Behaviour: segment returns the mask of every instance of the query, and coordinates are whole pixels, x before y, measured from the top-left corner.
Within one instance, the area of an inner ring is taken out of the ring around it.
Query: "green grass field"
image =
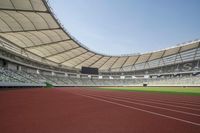
[[[97,89],[111,90],[126,91],[134,91],[149,92],[165,93],[175,94],[179,94],[190,95],[200,96],[200,87],[98,87]]]

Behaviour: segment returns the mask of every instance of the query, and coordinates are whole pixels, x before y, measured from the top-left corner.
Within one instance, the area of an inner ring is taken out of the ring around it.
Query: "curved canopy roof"
[[[0,39],[6,41],[10,46],[8,49],[11,47],[14,52],[17,52],[24,56],[43,62],[60,66],[65,66],[73,68],[81,68],[82,66],[95,67],[101,70],[109,70],[115,68],[121,68],[132,65],[146,62],[176,54],[185,51],[199,47],[199,41],[190,42],[186,44],[158,51],[141,54],[137,55],[117,56],[111,56],[100,54],[90,50],[82,45],[71,36],[67,33],[58,21],[45,0],[0,0]]]

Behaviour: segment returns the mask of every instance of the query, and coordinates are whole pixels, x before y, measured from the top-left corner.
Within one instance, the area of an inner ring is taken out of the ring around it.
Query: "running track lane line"
[[[196,113],[194,113],[178,110],[180,109],[170,109],[165,107],[161,107],[158,105],[159,106],[154,105],[150,105],[146,103],[137,102],[137,99],[135,103],[134,101],[133,99],[128,99],[130,100],[126,99],[125,101],[125,98],[121,98],[107,95],[101,94],[99,95],[95,94],[91,94],[88,92],[85,93],[81,93],[83,94],[92,96],[100,98],[110,99],[110,100],[112,99],[118,101],[127,102],[125,103],[130,103],[138,105],[145,106],[149,107],[154,108],[165,110],[172,111],[172,112],[176,112],[184,114],[191,115],[195,116],[200,117],[200,115]]]
[[[114,99],[112,100],[120,101],[128,103],[132,103],[133,104],[145,106],[153,108],[161,109],[170,111],[175,112],[181,113],[184,114],[191,115],[195,116],[200,117],[200,115],[199,114],[187,112],[173,109],[165,108],[166,107],[161,107],[153,105],[149,105],[144,103],[135,102],[127,100],[124,100],[120,98],[117,98],[110,96],[105,97],[107,96],[101,96],[103,95],[98,96],[93,94],[87,93],[84,94],[87,95],[93,96],[99,98],[104,98],[109,100]]]
[[[161,105],[164,105],[174,107],[180,108],[193,110],[196,111],[200,111],[200,109],[199,109],[188,107],[178,105],[174,105],[166,103],[156,102],[143,100],[139,100],[134,98],[122,97],[116,96],[118,97],[114,96],[106,95],[105,96],[121,99],[133,101],[137,101],[141,102],[150,103]]]
[[[118,101],[122,101],[123,102],[135,104],[145,106],[154,108],[166,110],[174,112],[183,113],[184,114],[191,115],[195,116],[200,117],[200,115],[198,114],[187,112],[173,109],[169,109],[169,108],[162,107],[151,105],[146,104],[142,103],[139,103],[131,101],[125,100],[118,98],[111,97],[99,96],[93,95],[93,96],[101,98],[110,99],[112,99]]]
[[[192,103],[194,102],[184,101],[177,101],[165,100],[167,99],[163,100],[165,99],[161,100],[157,99],[153,98],[155,99],[149,98],[151,99],[148,98],[147,100],[150,100],[156,102],[158,101],[159,102],[171,104],[171,103],[174,104],[178,105],[176,104],[181,105],[186,105],[191,106],[200,107],[200,104]],[[142,96],[143,97],[138,96],[140,97],[135,97],[138,99],[145,100],[147,99],[146,98]],[[125,95],[124,93],[121,95],[125,96],[124,95],[127,97],[126,93]],[[91,91],[96,92],[97,92],[99,91],[93,90]],[[129,97],[128,95],[129,98],[133,98],[131,97]]]
[[[187,103],[183,103],[177,102],[173,101],[175,102],[171,101],[172,102],[166,101],[155,99],[151,99],[147,98],[149,99],[143,98],[137,98],[136,96],[136,99],[141,100],[148,100],[152,102],[157,102],[167,104],[172,104],[176,106],[183,106],[185,107],[188,106],[186,107],[191,106],[189,108],[193,106],[194,107],[200,107],[200,105],[193,104],[189,103],[191,104]],[[133,98],[131,97],[127,97],[126,95],[126,98]],[[183,105],[187,105],[185,106]]]
[[[144,104],[151,103],[161,105],[163,105],[175,107],[187,109],[198,111],[200,111],[200,109],[189,107],[184,106],[182,105],[183,106],[179,105],[174,105],[167,103],[165,103],[161,101],[162,102],[158,101],[153,101],[150,99],[144,99],[146,100],[142,99],[135,98],[125,97],[120,97],[117,95],[118,96],[113,96],[110,94],[106,95],[104,94],[100,94],[100,96],[110,97],[115,98],[127,100],[136,101],[143,102],[147,102]],[[90,94],[90,92],[87,93]],[[96,92],[95,93],[96,95]]]
[[[197,123],[182,119],[166,115],[150,111],[134,107],[122,104],[115,102],[111,102],[113,101],[106,100],[99,98],[98,98],[91,96],[80,94],[75,94],[78,95],[89,98],[95,100],[108,103],[116,105],[127,108],[135,110],[137,110],[151,114],[158,115],[156,116],[161,116],[167,118],[172,119],[186,123],[188,123],[193,125],[200,126],[200,123]]]

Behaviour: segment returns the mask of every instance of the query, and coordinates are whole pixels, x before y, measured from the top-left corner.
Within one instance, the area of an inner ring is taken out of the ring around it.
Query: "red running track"
[[[200,133],[200,97],[196,96],[174,95],[154,93],[140,92],[111,91],[107,90],[98,90],[90,88],[58,88],[54,89],[30,89],[10,90],[0,91],[0,132],[3,133]]]

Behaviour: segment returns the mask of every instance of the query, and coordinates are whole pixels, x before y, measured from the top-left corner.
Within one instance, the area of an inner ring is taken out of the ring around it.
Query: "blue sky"
[[[150,51],[158,50],[173,46],[179,43],[196,39],[200,37],[200,10],[199,6],[200,4],[200,0],[50,0],[50,4],[54,11],[54,12],[64,26],[75,38],[88,47],[92,50],[102,53],[112,55],[116,55],[138,53],[142,53]]]

